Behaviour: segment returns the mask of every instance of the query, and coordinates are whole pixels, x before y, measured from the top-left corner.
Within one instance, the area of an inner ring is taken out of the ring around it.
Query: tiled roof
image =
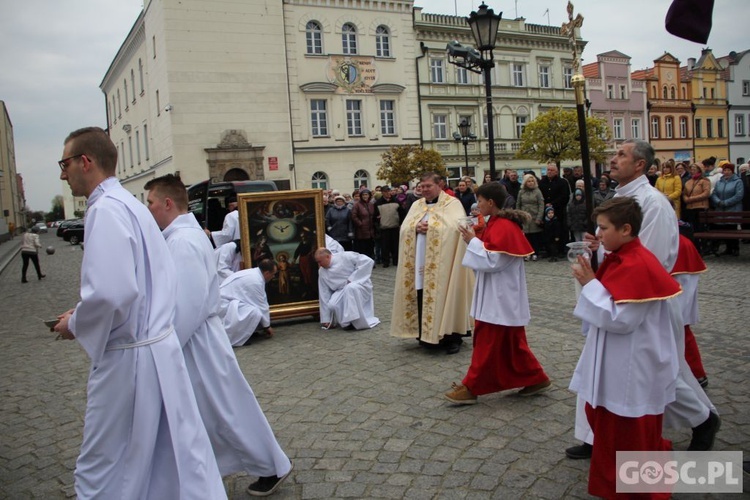
[[[646,80],[654,76],[653,73],[653,68],[648,68],[643,70],[638,70],[631,73],[631,79],[636,80]]]
[[[600,78],[599,69],[599,63],[597,62],[595,63],[591,63],[587,64],[582,67],[583,75],[586,78]]]

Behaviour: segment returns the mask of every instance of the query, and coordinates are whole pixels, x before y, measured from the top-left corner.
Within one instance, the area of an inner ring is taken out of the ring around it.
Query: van
[[[188,187],[188,209],[196,218],[201,226],[212,231],[217,231],[222,229],[224,217],[228,213],[227,200],[242,193],[277,191],[277,185],[272,181],[227,181],[211,184],[206,180]]]

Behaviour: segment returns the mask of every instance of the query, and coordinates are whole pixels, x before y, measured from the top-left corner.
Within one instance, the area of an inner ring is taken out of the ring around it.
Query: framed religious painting
[[[238,194],[241,237],[241,250],[245,268],[255,267],[262,259],[272,259],[278,264],[278,274],[265,285],[272,319],[280,319],[319,314],[318,289],[318,267],[313,255],[316,249],[325,246],[325,219],[321,190],[293,190]]]

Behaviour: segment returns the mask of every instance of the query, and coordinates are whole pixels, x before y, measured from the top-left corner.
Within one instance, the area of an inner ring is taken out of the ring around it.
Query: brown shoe
[[[552,381],[548,380],[543,382],[526,387],[516,393],[520,396],[524,397],[536,395],[545,392],[551,388],[551,382]]]
[[[470,392],[469,389],[462,385],[453,383],[452,386],[452,390],[444,394],[444,397],[449,401],[455,404],[466,405],[477,404],[477,397]]]

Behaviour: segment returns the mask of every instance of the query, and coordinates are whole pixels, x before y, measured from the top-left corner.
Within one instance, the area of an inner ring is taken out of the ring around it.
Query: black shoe
[[[26,278],[22,278],[22,283],[28,283],[28,280]]]
[[[383,264],[382,267],[384,268],[388,268],[389,266],[389,264]]]
[[[451,343],[446,345],[446,354],[448,355],[455,354],[459,352],[460,352],[461,344],[459,343]]]
[[[264,497],[273,494],[290,474],[292,469],[290,467],[290,471],[285,475],[281,477],[275,476],[261,477],[255,482],[248,486],[247,493],[252,496]]]
[[[698,378],[697,380],[701,387],[704,388],[708,386],[708,379],[705,375],[704,377]]]
[[[592,445],[584,442],[581,445],[570,447],[565,450],[565,454],[568,458],[576,460],[583,459],[590,459],[592,454]]]
[[[43,275],[39,275],[38,278],[40,280],[46,277],[46,275],[42,274]]]
[[[721,425],[721,418],[716,414],[711,411],[706,421],[692,429],[693,433],[691,441],[687,451],[709,451],[713,448],[715,437]]]

